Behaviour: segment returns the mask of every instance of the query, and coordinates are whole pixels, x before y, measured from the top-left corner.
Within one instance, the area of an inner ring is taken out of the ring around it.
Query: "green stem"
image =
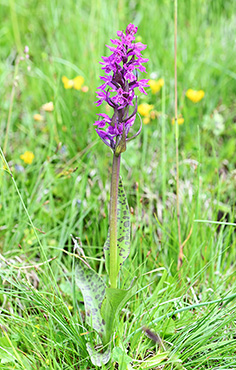
[[[120,155],[117,157],[114,153],[113,160],[112,174],[111,183],[110,206],[110,213],[109,217],[110,229],[110,269],[109,273],[111,288],[117,288],[117,276],[118,272],[117,263],[117,213],[118,191],[119,178],[120,168]]]

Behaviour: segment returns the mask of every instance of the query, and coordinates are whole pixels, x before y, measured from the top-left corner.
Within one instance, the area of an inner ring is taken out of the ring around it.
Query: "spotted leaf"
[[[86,315],[86,320],[89,325],[102,337],[100,338],[105,338],[105,323],[102,317],[100,312],[101,306],[105,296],[105,292],[106,286],[104,282],[100,276],[92,269],[87,266],[81,261],[77,265],[75,271],[75,278],[76,284],[80,289],[83,295]]]
[[[104,348],[106,349],[101,351],[100,351],[94,348],[94,347],[91,343],[87,343],[86,345],[88,353],[89,353],[93,365],[101,367],[101,366],[106,364],[109,362],[111,355],[111,346],[110,344]]]
[[[117,217],[117,251],[118,255],[117,262],[117,271],[119,271],[120,267],[124,262],[128,256],[130,252],[130,214],[126,196],[125,193],[122,182],[120,177],[118,191]],[[106,265],[107,272],[109,273],[110,265],[109,267],[110,261],[110,231],[108,231],[107,239],[104,245],[104,250]]]

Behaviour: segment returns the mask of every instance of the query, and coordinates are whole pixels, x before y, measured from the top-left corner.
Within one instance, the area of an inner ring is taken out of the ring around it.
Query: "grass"
[[[139,138],[131,142],[122,158],[122,176],[132,214],[132,242],[131,253],[123,268],[120,283],[121,287],[128,285],[134,276],[138,276],[137,293],[127,305],[117,323],[113,361],[119,369],[135,368],[170,369],[236,369],[235,306],[235,178],[236,88],[235,53],[231,38],[235,33],[235,5],[233,1],[179,1],[178,48],[178,84],[179,112],[184,118],[184,124],[179,127],[180,214],[182,241],[187,240],[183,250],[185,256],[181,270],[177,272],[178,236],[176,211],[175,152],[174,128],[171,123],[174,113],[174,27],[173,2],[163,0],[157,1],[70,1],[65,3],[49,0],[43,2],[9,1],[2,0],[0,30],[0,91],[1,97],[0,136],[3,149],[9,112],[9,135],[5,153],[9,171],[2,155],[0,178],[1,189],[0,200],[0,313],[0,369],[94,369],[86,350],[86,341],[95,337],[84,322],[83,298],[74,280],[74,270],[77,256],[74,252],[70,235],[79,236],[91,264],[101,275],[105,274],[103,252],[108,226],[108,208],[112,155],[97,137],[93,125],[97,113],[104,111],[94,106],[95,92],[99,82],[101,56],[107,53],[105,46],[118,30],[133,22],[139,26],[139,36],[148,46],[144,55],[150,59],[148,66],[148,76],[155,72],[157,78],[164,78],[165,86],[157,95],[139,96],[139,102],[154,104],[159,116],[144,126]],[[70,78],[82,75],[90,91],[65,90],[61,81],[63,74]],[[201,102],[194,104],[184,96],[188,88],[205,90],[205,97]],[[147,327],[161,337],[161,343],[156,344],[146,336],[143,327]],[[35,154],[32,164],[26,164],[19,158],[27,149]],[[29,46],[30,59],[16,64],[17,55],[22,55],[25,44]],[[51,100],[54,104],[53,112],[41,112],[40,107]],[[33,115],[40,112],[45,116],[42,122],[34,121]],[[206,221],[225,221],[228,225],[210,223]],[[141,362],[148,357],[153,357],[153,363]],[[103,368],[113,368],[112,363]],[[14,96],[11,104],[13,86]]]

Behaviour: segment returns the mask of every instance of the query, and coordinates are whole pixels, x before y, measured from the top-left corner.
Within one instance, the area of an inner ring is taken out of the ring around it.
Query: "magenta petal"
[[[148,85],[148,79],[138,79],[138,73],[142,72],[146,72],[144,65],[149,59],[142,57],[142,52],[147,46],[139,42],[135,42],[135,38],[138,28],[130,22],[125,31],[117,31],[118,38],[110,39],[112,46],[106,45],[111,53],[109,56],[102,56],[101,68],[104,72],[104,76],[99,76],[103,83],[97,89],[97,96],[96,105],[99,106],[105,101],[113,111],[112,114],[98,113],[99,119],[93,124],[97,126],[96,131],[103,142],[114,150],[116,146],[117,138],[125,133],[127,137],[130,127],[134,124],[137,110],[137,99],[134,107],[135,90],[137,89],[146,95],[144,88]]]

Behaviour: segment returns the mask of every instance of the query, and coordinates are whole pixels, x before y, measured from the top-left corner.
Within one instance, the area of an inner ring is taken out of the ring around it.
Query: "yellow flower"
[[[183,117],[179,117],[177,120],[178,125],[182,125],[184,122],[184,118]],[[172,118],[172,123],[174,126],[175,122],[175,118]]]
[[[150,117],[145,117],[143,120],[144,125],[145,124],[148,124],[150,121]]]
[[[31,164],[35,156],[34,155],[31,151],[26,151],[24,154],[20,155],[20,158],[27,164]]]
[[[74,88],[77,90],[80,90],[84,82],[84,78],[82,76],[78,76],[73,79],[74,84]]]
[[[198,90],[188,89],[186,93],[187,98],[193,102],[196,103],[203,99],[203,98],[205,94],[206,93],[202,90]]]
[[[154,94],[160,91],[161,87],[163,87],[164,83],[164,79],[162,78],[158,80],[154,80],[150,79],[148,82],[149,85],[153,94]]]
[[[62,77],[62,81],[64,85],[65,90],[66,89],[68,89],[72,88],[74,84],[73,80],[68,79],[66,76],[64,76]]]
[[[73,79],[69,79],[65,76],[63,76],[62,79],[63,84],[65,89],[69,89],[73,88],[77,90],[81,90],[82,86],[84,82],[84,78],[82,76],[78,76]]]
[[[44,103],[46,104],[42,105],[42,109],[47,112],[52,112],[54,110],[54,106],[53,102],[47,102],[49,103]]]
[[[154,108],[154,106],[146,103],[143,103],[139,105],[138,108],[138,113],[142,116],[147,117],[152,109]]]
[[[43,116],[40,114],[34,114],[33,119],[36,121],[43,121]]]

